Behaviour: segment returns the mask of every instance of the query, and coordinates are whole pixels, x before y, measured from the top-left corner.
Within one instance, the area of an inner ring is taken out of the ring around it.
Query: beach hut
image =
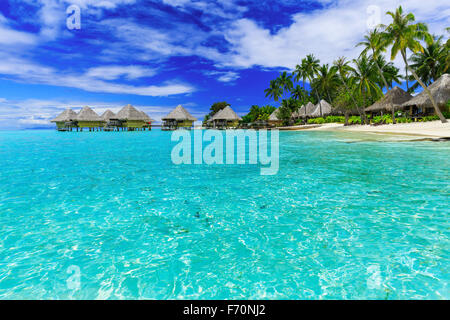
[[[108,109],[101,115],[101,117],[104,122],[104,130],[107,131],[113,131],[117,128],[121,126],[121,122],[117,120],[117,117],[115,113]]]
[[[402,105],[414,97],[402,89],[396,86],[385,94],[385,96],[378,101],[364,110],[372,115],[372,116],[377,115],[383,115],[383,113],[392,113],[392,110],[396,111],[402,109]]]
[[[303,110],[299,111],[299,116],[302,118],[306,118],[311,117],[311,114],[315,111],[316,107],[315,105],[310,102],[308,102],[308,103],[304,108]]]
[[[402,104],[403,109],[409,112],[410,115],[414,117],[420,116],[433,115],[435,114],[435,110],[428,96],[424,90],[422,92],[408,101]],[[450,99],[450,74],[444,74],[437,80],[428,87],[430,92],[441,111],[447,111],[447,103]]]
[[[278,109],[277,109],[269,116],[268,123],[269,125],[274,126],[280,126],[282,124],[282,120],[278,118]]]
[[[168,115],[162,118],[163,121],[162,130],[175,130],[179,128],[189,129],[192,127],[193,123],[198,118],[193,117],[187,110],[180,105],[178,105],[175,109],[171,111]]]
[[[77,114],[72,109],[68,108],[65,110],[55,118],[50,121],[56,123],[57,129],[60,131],[67,131],[72,130],[72,128],[77,126],[76,123]]]
[[[148,116],[135,108],[132,105],[128,104],[119,111],[116,116],[117,120],[121,122],[122,128],[126,128],[127,131],[141,130],[148,126]]]
[[[332,107],[327,101],[323,100],[321,100],[315,107],[315,109],[312,113],[311,111],[310,117],[314,118],[317,117],[325,117],[331,114],[332,112]]]
[[[234,111],[230,106],[228,106],[216,113],[211,119],[214,128],[233,128],[237,127],[240,120],[242,120]]]
[[[82,130],[81,131],[85,128],[89,128],[89,131],[95,130],[103,127],[104,126],[104,122],[100,116],[96,113],[89,107],[85,106],[77,115],[76,119],[78,127]]]

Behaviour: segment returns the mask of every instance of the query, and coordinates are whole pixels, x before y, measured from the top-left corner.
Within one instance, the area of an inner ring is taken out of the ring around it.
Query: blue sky
[[[99,113],[109,108],[116,111],[129,102],[145,111],[158,120],[178,104],[182,104],[200,119],[207,113],[211,104],[217,101],[228,101],[239,114],[245,114],[253,104],[278,104],[265,98],[263,90],[280,71],[292,69],[305,54],[314,53],[324,63],[330,63],[340,55],[355,59],[360,49],[354,47],[373,22],[386,22],[385,12],[402,4],[406,10],[414,12],[418,20],[427,22],[432,33],[444,34],[444,28],[449,25],[450,7],[447,0],[370,1],[366,0],[272,1],[261,0],[255,1],[224,0],[220,1],[183,0],[2,0],[0,4],[0,129],[26,128],[49,125],[49,120],[68,106],[77,110],[87,104]],[[66,23],[68,15],[65,10],[71,5],[79,6],[81,14],[81,30],[68,30]],[[401,61],[395,61],[396,65],[402,67]]]

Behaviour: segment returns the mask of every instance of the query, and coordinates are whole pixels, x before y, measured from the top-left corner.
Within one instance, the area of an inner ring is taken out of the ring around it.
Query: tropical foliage
[[[359,115],[359,123],[369,123],[363,110],[368,106],[383,97],[384,93],[405,80],[410,92],[422,87],[431,99],[437,115],[444,123],[445,119],[428,91],[427,87],[445,73],[449,73],[450,59],[449,52],[450,40],[445,41],[444,36],[431,36],[428,32],[427,24],[415,21],[414,15],[410,13],[404,13],[401,6],[393,12],[385,13],[391,18],[391,23],[387,25],[381,25],[367,33],[362,41],[355,46],[363,48],[358,59],[349,60],[344,57],[337,58],[333,65],[323,64],[311,53],[300,61],[291,74],[287,72],[282,72],[277,79],[271,80],[269,88],[265,90],[266,96],[280,103],[279,113],[286,122],[290,119],[290,114],[309,102],[316,104],[322,99],[327,100],[343,114],[345,123],[356,122],[350,115]],[[401,74],[399,69],[385,57],[388,52],[391,62],[400,54],[405,66],[405,75]],[[396,123],[394,109],[389,121]],[[409,58],[408,52],[413,52]]]

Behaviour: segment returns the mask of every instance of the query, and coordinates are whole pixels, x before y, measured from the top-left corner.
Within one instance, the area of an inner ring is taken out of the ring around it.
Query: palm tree
[[[381,53],[386,51],[386,46],[381,33],[380,33],[376,27],[363,37],[365,40],[357,44],[357,46],[363,46],[365,47],[361,54],[362,55],[367,55],[368,52],[371,51],[372,56],[371,56],[378,70],[379,75],[383,82],[385,88],[388,90],[388,85],[383,73],[383,71],[377,60]]]
[[[305,83],[308,76],[306,68],[306,59],[302,59],[301,63],[300,65],[296,65],[296,67],[293,73],[295,81],[300,82],[298,81],[302,80],[303,89],[306,93]]]
[[[433,41],[432,37],[428,32],[427,26],[423,23],[415,23],[415,16],[411,13],[407,14],[403,14],[403,10],[401,6],[394,12],[388,11],[387,14],[392,18],[392,22],[387,26],[382,26],[386,29],[383,35],[383,42],[389,45],[392,45],[391,54],[391,60],[394,60],[399,52],[400,52],[406,66],[406,70],[411,72],[415,80],[421,85],[428,96],[437,114],[442,122],[446,123],[447,121],[441,112],[429,90],[413,69],[410,69],[407,57],[407,49],[411,50],[413,53],[422,52],[424,50],[419,40],[424,40],[429,44]]]
[[[298,84],[292,91],[292,98],[296,99],[297,100],[301,100],[304,104],[305,98],[305,92],[302,87],[301,88]]]
[[[447,66],[447,59],[449,52],[445,45],[442,44],[443,37],[442,36],[438,37],[434,37],[434,41],[430,44],[426,46],[422,52],[418,52],[413,54],[410,58],[411,63],[410,67],[414,70],[425,85],[429,85],[436,80],[446,72]],[[417,83],[411,88],[415,90],[420,85]]]
[[[386,81],[388,86],[388,90],[393,88],[393,84],[394,82],[399,83],[401,82],[401,76],[399,73],[399,69],[391,62],[387,62],[383,55],[381,55],[377,57],[376,62],[378,66],[382,69],[383,73],[383,75]],[[379,86],[382,87],[383,85],[381,78],[380,78],[378,82]]]
[[[282,93],[283,93],[279,83],[278,79],[274,80],[271,80],[270,83],[270,87],[263,91],[266,93],[266,97],[270,97],[274,99],[277,102],[282,95]]]
[[[304,68],[308,79],[311,86],[312,87],[314,77],[316,76],[318,71],[320,67],[320,62],[318,59],[317,60],[313,54],[310,54],[306,56]],[[321,117],[322,115],[322,109],[319,94],[317,90],[310,90],[315,92],[319,104]]]
[[[287,72],[284,72],[279,76],[278,81],[279,85],[285,98],[287,98],[289,93],[292,89],[293,88],[292,75],[288,75]]]
[[[355,67],[353,70],[353,75],[355,79],[357,86],[358,93],[362,96],[363,102],[363,106],[366,107],[366,103],[367,99],[371,97],[376,99],[382,96],[382,91],[377,84],[377,78],[375,70],[374,62],[365,55],[363,55],[357,59],[353,60]],[[364,119],[366,118],[364,115]]]
[[[347,80],[350,74],[354,73],[354,70],[349,64],[345,57],[341,57],[334,61],[334,64],[337,69],[342,84],[344,85],[346,92],[348,92],[354,105],[354,106],[360,115],[362,120],[363,118],[363,113],[357,103],[352,90],[349,89],[349,84],[348,86]]]
[[[328,64],[325,64],[318,69],[317,76],[318,89],[322,94],[327,96],[329,102],[332,101],[331,97],[330,92],[334,92],[339,85],[339,78],[337,74],[337,69],[334,65],[330,68]]]

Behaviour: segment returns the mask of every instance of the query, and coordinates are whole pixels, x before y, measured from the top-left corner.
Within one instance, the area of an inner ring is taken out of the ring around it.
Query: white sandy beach
[[[303,130],[327,130],[353,132],[360,132],[384,134],[406,135],[430,137],[435,138],[450,138],[450,123],[442,123],[439,121],[433,121],[429,122],[422,122],[382,125],[379,126],[363,125],[345,126],[342,124],[333,123],[320,125],[319,127],[307,127],[303,126]]]

